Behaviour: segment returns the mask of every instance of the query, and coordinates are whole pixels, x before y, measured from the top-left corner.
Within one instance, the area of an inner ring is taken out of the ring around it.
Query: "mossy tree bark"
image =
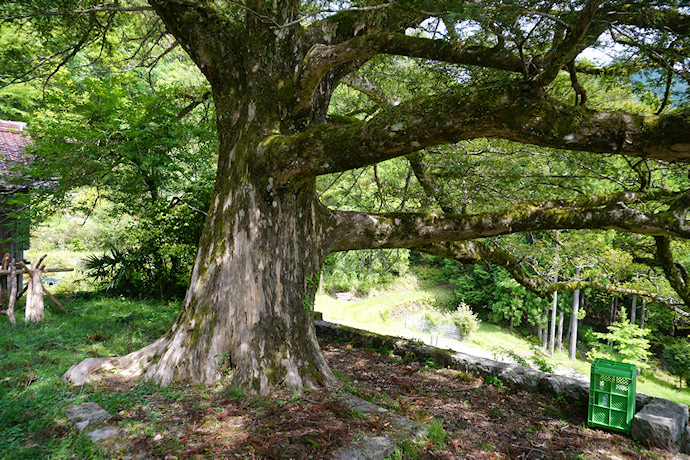
[[[280,383],[299,388],[329,383],[333,379],[316,342],[309,315],[320,267],[328,252],[376,248],[420,248],[438,252],[448,243],[529,230],[579,228],[603,228],[665,236],[690,236],[685,220],[690,201],[679,193],[619,194],[525,204],[484,214],[374,214],[329,210],[320,203],[314,190],[317,175],[348,170],[419,151],[425,147],[484,137],[495,137],[545,146],[686,161],[690,159],[690,130],[685,116],[649,117],[566,106],[551,98],[544,89],[566,58],[594,39],[586,33],[599,2],[573,21],[574,27],[548,60],[542,54],[533,60],[537,68],[526,70],[523,59],[504,50],[478,46],[450,46],[444,41],[405,36],[406,28],[420,24],[431,14],[408,8],[382,8],[340,12],[303,28],[299,1],[253,1],[246,4],[181,0],[148,0],[203,73],[213,88],[219,140],[219,163],[215,189],[183,309],[171,330],[155,343],[123,358],[85,361],[69,370],[65,377],[78,384],[98,376],[98,369],[117,368],[117,375],[132,378],[141,376],[161,384],[179,381],[215,382],[227,364],[236,383],[264,394]],[[393,104],[367,120],[330,121],[327,112],[331,96],[341,79],[381,52],[467,65],[478,65],[523,75],[523,79],[507,78],[501,83]],[[644,202],[662,199],[676,206],[650,212]],[[490,254],[488,250],[464,245],[467,254]]]

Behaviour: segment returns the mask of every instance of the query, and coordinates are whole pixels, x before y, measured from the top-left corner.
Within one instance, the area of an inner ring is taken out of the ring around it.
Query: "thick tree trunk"
[[[225,148],[221,139],[221,156],[224,152],[228,157],[219,161],[219,175],[228,179],[218,181],[202,237],[183,309],[169,333],[150,346],[122,358],[83,362],[68,371],[64,377],[77,385],[98,377],[98,369],[114,367],[120,370],[119,375],[129,378],[141,377],[162,385],[182,381],[213,383],[226,372],[231,373],[233,383],[259,393],[266,393],[279,384],[300,388],[332,383],[333,377],[320,350],[312,325],[313,300],[318,286],[318,272],[326,254],[329,213],[317,200],[313,180],[283,189],[273,189],[273,178],[252,171],[251,159],[258,158],[255,144],[238,153],[241,147],[234,143]]]
[[[25,322],[42,322],[44,319],[44,306],[42,284],[42,276],[40,270],[30,270],[29,289],[28,287],[25,309]]]

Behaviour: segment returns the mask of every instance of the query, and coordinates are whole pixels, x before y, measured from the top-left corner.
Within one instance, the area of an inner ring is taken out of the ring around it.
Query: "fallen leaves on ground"
[[[667,452],[646,449],[624,436],[586,428],[586,408],[504,385],[488,384],[480,378],[450,369],[439,369],[402,357],[328,340],[322,340],[322,348],[329,363],[341,382],[338,390],[319,389],[297,394],[283,389],[267,397],[253,397],[231,387],[212,392],[190,386],[171,400],[167,392],[153,392],[139,404],[121,411],[113,420],[129,431],[134,451],[148,458],[226,458],[311,459],[330,458],[330,453],[360,437],[382,435],[390,426],[378,417],[371,417],[349,410],[338,398],[339,391],[347,391],[415,421],[428,425],[443,426],[444,438],[408,445],[399,452],[401,458],[476,459],[649,459],[672,458]],[[113,391],[128,391],[121,387]]]

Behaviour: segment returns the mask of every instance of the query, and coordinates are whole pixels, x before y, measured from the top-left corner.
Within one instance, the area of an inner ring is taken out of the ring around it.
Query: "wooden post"
[[[44,308],[42,282],[42,276],[41,271],[37,269],[31,270],[24,264],[20,262],[24,269],[29,272],[29,280],[25,310],[25,322],[42,322],[44,319]]]
[[[12,325],[16,324],[16,319],[14,314],[17,298],[18,282],[18,278],[16,274],[16,266],[15,261],[16,260],[12,259],[10,269],[11,273],[10,276],[10,286],[9,303],[6,312],[10,322]]]
[[[8,298],[8,284],[6,276],[0,276],[0,308],[4,308],[7,304]],[[9,265],[10,259],[10,252],[5,252],[2,262],[2,269],[7,270]]]

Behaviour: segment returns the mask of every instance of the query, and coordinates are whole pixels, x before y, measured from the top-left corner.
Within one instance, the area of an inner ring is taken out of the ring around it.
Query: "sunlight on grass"
[[[483,321],[479,330],[473,334],[469,341],[483,349],[490,350],[495,347],[508,349],[516,353],[521,354],[532,353],[533,347],[527,340],[517,336],[498,326]]]
[[[315,310],[322,313],[325,320],[336,323],[383,334],[396,335],[403,334],[404,330],[400,325],[385,321],[387,315],[395,306],[405,303],[436,295],[440,290],[429,289],[396,293],[383,294],[357,301],[339,301],[328,295],[320,294],[316,296]]]

